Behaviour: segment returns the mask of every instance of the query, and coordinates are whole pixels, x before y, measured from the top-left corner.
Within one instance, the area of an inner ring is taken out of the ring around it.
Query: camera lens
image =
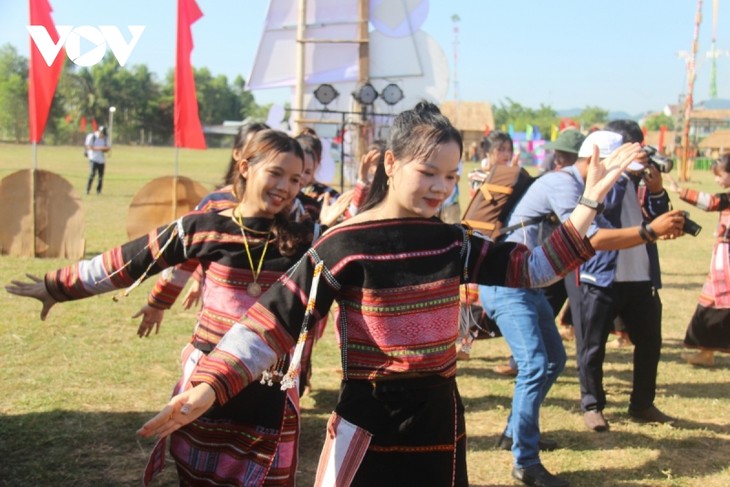
[[[662,173],[670,173],[673,168],[673,163],[671,159],[667,159],[659,156],[654,156],[650,158],[650,162]]]
[[[702,227],[694,221],[689,218],[689,213],[685,211],[684,214],[685,220],[682,231],[687,234],[694,236],[698,236],[702,229]]]

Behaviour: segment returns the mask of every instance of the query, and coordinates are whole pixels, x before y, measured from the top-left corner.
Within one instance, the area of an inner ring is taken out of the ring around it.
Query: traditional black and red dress
[[[151,275],[176,265],[175,270],[167,279],[158,280],[150,296],[150,304],[163,309],[169,308],[182,290],[190,274],[200,265],[205,275],[201,307],[191,341],[182,352],[182,377],[174,389],[176,393],[185,389],[201,358],[214,349],[223,335],[258,299],[245,292],[253,277],[240,226],[229,217],[214,213],[191,213],[169,226],[160,228],[146,236],[106,252],[94,258],[47,274],[45,280],[49,292],[57,301],[68,301],[128,287],[142,276]],[[234,395],[226,405],[215,407],[196,421],[174,433],[170,438],[170,451],[175,460],[182,485],[290,486],[295,483],[299,422],[297,389],[280,390],[279,384],[261,384],[261,373],[250,386]],[[266,253],[256,282],[266,291],[301,255],[304,249],[291,257],[280,254],[276,241],[269,232],[273,221],[263,218],[243,218],[252,263],[257,266],[266,245]],[[164,466],[165,443],[159,443],[145,473],[146,482]],[[285,360],[286,351],[280,356]]]
[[[298,338],[297,351],[307,337],[306,331],[337,302],[339,309],[335,324],[341,354],[342,380],[339,400],[329,422],[317,475],[317,485],[392,485],[467,486],[465,417],[455,380],[460,284],[469,283],[523,287],[543,286],[555,280],[594,254],[589,242],[581,238],[569,222],[560,228],[541,246],[530,252],[525,246],[509,243],[495,243],[461,226],[445,224],[439,220],[414,218],[347,224],[333,228],[249,310],[240,324],[235,324],[218,345],[201,363],[191,378],[192,384],[206,382],[214,388],[218,404],[225,404],[291,349]],[[298,375],[297,352],[283,385]]]
[[[715,235],[715,242],[713,248],[709,273],[701,291],[696,309],[687,329],[684,344],[689,347],[730,353],[730,193],[711,194],[689,189],[683,189],[680,194],[681,199],[703,210],[720,212],[719,222]]]

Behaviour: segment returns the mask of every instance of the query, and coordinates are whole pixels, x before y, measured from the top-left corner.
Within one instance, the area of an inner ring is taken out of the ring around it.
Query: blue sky
[[[430,0],[428,17],[422,29],[436,39],[445,52],[453,73],[453,14],[459,15],[458,75],[460,100],[499,102],[509,98],[526,106],[536,108],[542,103],[559,110],[596,106],[613,111],[623,110],[633,114],[660,109],[676,100],[687,87],[685,65],[676,53],[691,49],[696,2],[688,0],[615,0],[608,2],[577,0]],[[144,24],[146,28],[127,65],[144,63],[161,78],[174,66],[176,15],[176,0],[130,0],[95,3],[85,0],[51,0],[57,25],[116,25],[129,38],[125,25]],[[239,74],[248,79],[268,5],[267,0],[197,0],[205,16],[194,25],[195,48],[192,59],[196,67],[207,66],[214,75],[225,74],[231,80]],[[28,56],[28,2],[24,0],[0,0],[0,46],[10,42],[23,56]],[[696,101],[707,99],[709,93],[711,61],[705,55],[710,50],[712,29],[712,0],[704,0],[698,53],[699,69],[694,92]],[[716,47],[725,54],[717,60],[717,85],[720,98],[730,98],[730,34],[727,29],[729,10],[720,5]],[[288,101],[288,90],[258,90],[253,93],[259,103]],[[453,98],[453,79],[449,91],[449,98]]]

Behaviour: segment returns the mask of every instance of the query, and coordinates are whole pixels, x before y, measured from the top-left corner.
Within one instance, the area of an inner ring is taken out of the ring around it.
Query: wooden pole
[[[358,13],[359,28],[358,35],[360,40],[359,49],[359,62],[358,66],[359,70],[359,78],[361,82],[367,82],[369,78],[369,0],[359,0],[359,15]]]
[[[37,218],[36,209],[36,185],[37,157],[37,142],[32,142],[32,151],[33,165],[30,174],[30,203],[31,225],[31,251],[34,258],[37,257],[36,252],[37,248],[36,241],[37,236],[36,235]]]
[[[295,104],[294,108],[302,111],[304,103],[305,65],[306,43],[305,36],[306,32],[307,8],[306,0],[299,0],[298,5],[298,18],[296,40],[296,73],[295,96]],[[301,132],[302,128],[300,120],[300,116],[301,112],[297,111],[295,115],[294,131],[296,135]]]
[[[690,157],[690,143],[689,134],[692,110],[693,108],[693,89],[696,76],[696,58],[698,46],[699,29],[702,17],[702,0],[698,0],[696,13],[692,47],[690,57],[687,62],[687,75],[688,83],[687,94],[685,98],[684,117],[684,123],[682,137],[682,143],[683,147],[680,180],[684,182],[688,180]]]
[[[177,186],[179,170],[179,147],[175,147],[174,168],[174,173],[172,181],[172,216],[171,221],[176,219],[177,207]]]
[[[369,0],[359,0],[358,22],[359,24],[358,36],[360,40],[359,47],[358,69],[359,77],[359,86],[369,81]],[[356,102],[356,111],[361,112],[361,124],[358,133],[357,150],[354,156],[355,161],[359,161],[359,158],[365,153],[367,137],[367,126],[365,112],[368,108]]]

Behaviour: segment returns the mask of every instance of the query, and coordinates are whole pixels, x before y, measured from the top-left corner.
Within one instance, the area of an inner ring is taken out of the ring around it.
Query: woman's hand
[[[599,148],[594,145],[593,152],[588,165],[585,190],[584,194],[587,198],[601,202],[630,163],[638,157],[641,150],[640,144],[636,143],[628,143],[621,146],[605,159],[600,159],[599,154]]]
[[[183,309],[188,310],[193,306],[197,306],[200,300],[202,293],[202,289],[201,282],[195,279],[193,279],[190,287],[184,298],[182,303]]]
[[[29,274],[25,275],[33,282],[26,282],[14,280],[9,284],[5,286],[6,291],[12,294],[25,297],[30,297],[41,301],[42,305],[42,309],[40,315],[40,319],[44,322],[50,309],[57,301],[51,296],[46,287],[44,280],[36,276]]]
[[[337,200],[331,203],[331,198],[329,194],[325,192],[320,213],[320,224],[330,227],[336,223],[337,221],[343,214],[348,207],[352,199],[353,195],[353,191],[349,191],[340,195]]]
[[[677,194],[681,192],[681,188],[679,184],[674,180],[670,174],[665,174],[666,179],[669,183],[667,187],[669,190]]]
[[[138,312],[132,316],[133,319],[142,316],[142,320],[138,328],[137,334],[140,338],[144,337],[148,337],[153,329],[155,330],[155,334],[158,334],[160,325],[164,317],[164,310],[156,308],[146,303]]]
[[[155,416],[144,424],[137,432],[140,436],[147,437],[156,436],[160,438],[164,438],[181,427],[192,422],[206,412],[215,403],[215,392],[209,384],[201,383],[191,389],[173,397],[163,409]]]
[[[361,156],[359,168],[358,173],[358,179],[364,183],[369,184],[370,178],[370,173],[374,171],[381,157],[381,151],[377,149],[372,149],[362,156]]]

